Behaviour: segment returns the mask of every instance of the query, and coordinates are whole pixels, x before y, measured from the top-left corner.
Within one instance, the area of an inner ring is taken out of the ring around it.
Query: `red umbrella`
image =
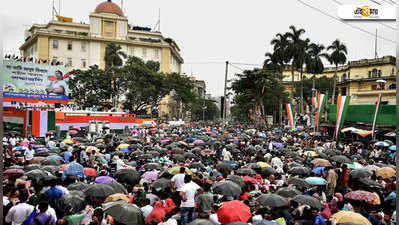
[[[363,200],[369,202],[370,202],[374,201],[377,197],[373,193],[366,191],[359,190],[355,191],[352,191],[346,194],[345,195],[344,197],[348,199],[357,200]]]
[[[97,171],[93,168],[84,168],[84,175],[87,176],[93,176],[93,177],[97,175]]]
[[[4,171],[4,174],[7,176],[17,176],[25,174],[23,173],[25,172],[21,169],[8,169]]]
[[[257,184],[258,183],[257,180],[252,177],[248,176],[246,176],[242,177],[242,178],[245,183],[249,183],[249,182],[253,184]]]
[[[76,130],[69,130],[69,134],[72,135],[74,135],[78,133],[78,131]]]
[[[224,202],[222,205],[218,210],[217,213],[219,222],[224,225],[228,224],[232,222],[247,222],[252,215],[248,206],[240,201],[236,200],[232,200],[234,201]]]

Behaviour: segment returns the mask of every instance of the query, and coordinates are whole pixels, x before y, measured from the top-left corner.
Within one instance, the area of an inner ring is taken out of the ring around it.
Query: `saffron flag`
[[[335,134],[334,136],[337,141],[336,143],[338,144],[340,139],[341,130],[344,124],[348,107],[350,100],[350,96],[338,96],[337,100],[337,104],[336,123]]]
[[[380,93],[379,92],[378,96],[375,110],[373,122],[372,127],[372,137],[374,140],[375,132],[375,127],[377,119],[380,109],[380,103],[382,98],[382,94]]]
[[[292,110],[291,104],[286,104],[286,109],[290,128],[293,129],[295,128],[295,123]]]
[[[327,96],[324,94],[318,93],[316,103],[316,110],[317,108],[315,119],[315,133],[318,132],[319,132],[319,128],[320,120],[321,116],[323,115],[326,102]]]

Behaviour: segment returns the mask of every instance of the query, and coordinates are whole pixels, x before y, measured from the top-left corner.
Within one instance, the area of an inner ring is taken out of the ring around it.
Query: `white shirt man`
[[[223,160],[228,161],[230,161],[232,157],[231,153],[225,149],[223,149]]]
[[[195,196],[197,192],[201,187],[195,183],[191,181],[191,182],[184,184],[182,188],[181,187],[181,192],[183,192],[184,193],[185,201],[183,199],[181,206],[182,207],[193,208],[195,205]]]
[[[273,167],[276,166],[282,168],[283,166],[283,162],[279,159],[281,158],[275,157],[273,159],[272,157],[271,163]]]
[[[174,175],[171,180],[173,183],[176,190],[177,191],[181,191],[182,186],[183,188],[184,183],[184,179],[185,175],[183,173],[179,173],[179,174]]]
[[[35,151],[32,149],[26,148],[24,155],[25,155],[25,160],[28,161],[32,160],[34,156]]]
[[[53,148],[56,147],[56,143],[52,140],[50,139],[47,144],[49,148]]]
[[[16,146],[16,143],[17,139],[13,137],[12,136],[9,140],[10,144],[14,147]]]
[[[33,206],[26,203],[18,203],[18,204],[14,206],[11,208],[6,216],[5,220],[7,223],[11,223],[13,225],[21,225],[32,212],[34,209],[34,207]]]

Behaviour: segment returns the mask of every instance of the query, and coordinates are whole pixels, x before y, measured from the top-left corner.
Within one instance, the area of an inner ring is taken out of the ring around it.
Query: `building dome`
[[[95,10],[95,13],[111,13],[116,14],[120,16],[124,16],[122,11],[120,7],[116,4],[114,3],[110,0],[107,1],[102,3],[97,6]]]

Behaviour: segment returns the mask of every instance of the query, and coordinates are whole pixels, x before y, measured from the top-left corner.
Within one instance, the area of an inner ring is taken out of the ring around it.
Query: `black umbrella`
[[[159,158],[160,154],[160,153],[156,151],[149,151],[146,153],[153,155],[154,156],[158,156]]]
[[[108,215],[112,216],[114,220],[122,224],[129,225],[145,225],[145,221],[144,218],[142,211],[137,207],[124,201],[118,201],[114,202],[108,202],[103,204],[104,212],[107,216]]]
[[[287,164],[288,166],[288,168],[298,167],[299,166],[304,166],[302,164],[295,162],[291,162]]]
[[[212,187],[213,191],[215,194],[219,194],[225,196],[239,196],[241,193],[241,187],[237,184],[232,181],[222,181],[215,183]]]
[[[186,152],[182,149],[180,148],[176,148],[173,150],[173,154],[183,154]]]
[[[141,154],[139,157],[139,159],[151,159],[154,157],[150,154]]]
[[[241,188],[245,187],[245,183],[241,177],[237,175],[230,175],[225,179],[228,180],[229,180],[239,185]]]
[[[117,182],[104,182],[103,184],[107,185],[113,188],[114,189],[115,193],[119,193],[126,194],[128,193],[126,189],[121,183]]]
[[[121,169],[117,171],[114,176],[118,182],[128,184],[134,186],[139,183],[140,179],[140,174],[136,171],[129,169]]]
[[[170,179],[162,178],[161,178],[157,180],[152,183],[151,185],[153,189],[154,190],[158,192],[166,191],[170,191],[171,186],[171,182]]]
[[[51,173],[54,174],[58,171],[60,170],[60,166],[57,166],[49,165],[47,166],[43,166],[41,169]]]
[[[182,155],[187,159],[188,158],[194,158],[198,157],[194,154],[190,152],[187,152]]]
[[[341,155],[337,155],[332,157],[331,156],[330,160],[341,163],[352,163],[352,161],[348,158],[345,156]]]
[[[33,154],[38,157],[46,157],[50,155],[50,153],[48,152],[40,152]]]
[[[291,168],[288,172],[289,174],[298,175],[304,175],[308,174],[310,170],[308,168],[304,167],[295,167]]]
[[[260,169],[261,167],[256,163],[250,163],[249,162],[248,167],[255,170],[256,169]]]
[[[334,151],[332,150],[326,150],[322,152],[330,156],[334,156],[338,154]]]
[[[370,177],[373,173],[373,172],[367,169],[361,168],[363,169],[357,169],[350,172],[351,177],[355,179],[358,179]]]
[[[119,193],[115,191],[114,188],[109,185],[108,185],[105,183],[100,183],[98,184],[93,184],[88,187],[84,190],[85,195],[89,198],[97,197],[104,198],[105,198],[112,194]]]
[[[383,189],[384,187],[384,186],[373,180],[366,178],[361,178],[363,179],[359,179],[359,182],[365,187],[372,188]]]
[[[294,185],[299,188],[309,188],[312,186],[303,179],[293,177],[288,180],[288,184],[290,184]]]
[[[205,168],[205,167],[202,163],[198,162],[194,162],[190,164],[189,167],[189,168],[193,168],[200,169]]]
[[[297,195],[301,195],[303,193],[298,190],[294,188],[290,187],[284,187],[279,189],[277,189],[279,190],[275,193],[283,197],[287,198],[291,198]]]
[[[46,159],[42,161],[41,160],[41,165],[53,165],[58,166],[62,164],[60,160],[48,158],[49,159]]]
[[[298,195],[294,197],[293,200],[301,204],[308,205],[313,208],[320,209],[322,208],[321,201],[311,196],[303,195]]]
[[[56,205],[59,210],[63,210],[68,209],[73,213],[77,213],[85,209],[86,205],[86,202],[84,193],[81,191],[72,191],[68,194],[64,195],[56,201]]]
[[[48,172],[40,169],[35,169],[25,173],[24,175],[28,177],[28,179],[37,180],[43,179],[44,177],[48,176]]]
[[[275,194],[263,194],[257,198],[256,201],[257,203],[263,207],[267,206],[272,207],[280,207],[288,205],[288,201],[286,199],[279,195]]]
[[[240,168],[242,169],[238,169],[236,172],[235,170],[235,174],[242,176],[253,175],[257,174],[256,173],[253,169],[247,168]]]
[[[173,153],[172,158],[178,161],[183,162],[185,161],[185,159],[184,155],[180,154],[174,154]]]
[[[161,169],[161,165],[157,163],[147,163],[142,167],[146,170],[159,170]]]
[[[89,185],[85,183],[81,182],[77,182],[79,183],[74,183],[67,186],[67,189],[70,191],[84,191],[85,189],[89,187]]]
[[[276,170],[275,172],[274,168],[270,167],[263,167],[262,169],[261,167],[260,174],[263,175],[261,176],[265,178],[271,176],[269,175],[275,174]]]
[[[233,169],[232,165],[228,163],[225,163],[221,162],[223,163],[218,163],[216,166],[216,168],[219,172],[229,174],[232,170]]]
[[[329,156],[326,154],[322,152],[317,152],[318,156],[321,158],[325,159],[329,159]]]
[[[216,225],[216,224],[209,220],[203,219],[197,219],[189,223],[187,224],[189,225]]]
[[[28,164],[30,165],[26,165],[24,168],[24,171],[29,171],[37,169],[40,169],[41,167],[41,165],[37,164]]]

